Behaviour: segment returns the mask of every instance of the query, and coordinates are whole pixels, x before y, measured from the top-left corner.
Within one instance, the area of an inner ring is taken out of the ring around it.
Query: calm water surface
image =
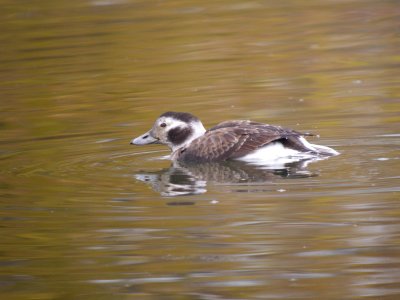
[[[2,299],[349,299],[400,299],[400,7],[398,1],[217,1],[135,1],[127,0],[45,1],[24,2],[4,0],[0,13],[0,43],[0,188],[0,294]],[[154,145],[135,147],[129,145],[130,139],[149,129],[157,115],[168,110],[188,111],[198,116],[208,128],[225,119],[250,119],[316,133],[322,137],[310,141],[333,147],[343,154],[326,160],[274,169],[241,164],[204,165],[197,167],[171,167],[165,147]]]

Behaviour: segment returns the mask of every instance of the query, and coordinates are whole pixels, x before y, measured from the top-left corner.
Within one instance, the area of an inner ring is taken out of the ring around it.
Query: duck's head
[[[195,139],[204,134],[206,130],[199,119],[191,114],[180,112],[166,112],[159,117],[155,122],[152,129],[136,138],[131,141],[131,144],[135,145],[158,144],[165,144],[173,151],[191,143]]]

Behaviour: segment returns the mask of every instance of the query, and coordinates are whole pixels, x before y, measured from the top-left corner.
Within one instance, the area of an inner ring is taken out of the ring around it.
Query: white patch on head
[[[155,126],[161,126],[162,123],[164,123],[168,126],[164,127],[164,130],[169,130],[169,129],[187,125],[188,124],[184,122],[171,117],[160,117],[156,122]]]

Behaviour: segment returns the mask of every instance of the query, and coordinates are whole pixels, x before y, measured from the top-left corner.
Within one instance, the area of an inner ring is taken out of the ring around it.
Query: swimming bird
[[[172,151],[171,160],[186,163],[219,162],[230,160],[241,160],[251,162],[263,161],[270,162],[285,158],[291,161],[314,158],[319,159],[340,154],[335,150],[328,147],[309,143],[304,136],[313,136],[313,134],[300,132],[278,126],[246,120],[235,120],[225,121],[207,130],[199,119],[190,113],[180,112],[166,112],[159,116],[149,131],[132,140],[131,145],[166,144]]]

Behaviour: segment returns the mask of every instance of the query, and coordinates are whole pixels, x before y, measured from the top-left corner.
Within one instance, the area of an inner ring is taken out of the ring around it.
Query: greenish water
[[[398,1],[161,1],[94,0],[90,1],[2,1],[0,43],[0,236],[0,297],[6,299],[397,299],[400,295],[400,41],[399,37],[400,13]],[[321,137],[310,141],[337,149],[342,155],[330,159],[277,170],[264,170],[246,165],[213,165],[190,169],[175,169],[164,157],[169,151],[161,146],[134,147],[128,144],[132,138],[148,130],[157,116],[168,110],[186,111],[197,115],[207,128],[227,119],[248,119],[318,133]]]

